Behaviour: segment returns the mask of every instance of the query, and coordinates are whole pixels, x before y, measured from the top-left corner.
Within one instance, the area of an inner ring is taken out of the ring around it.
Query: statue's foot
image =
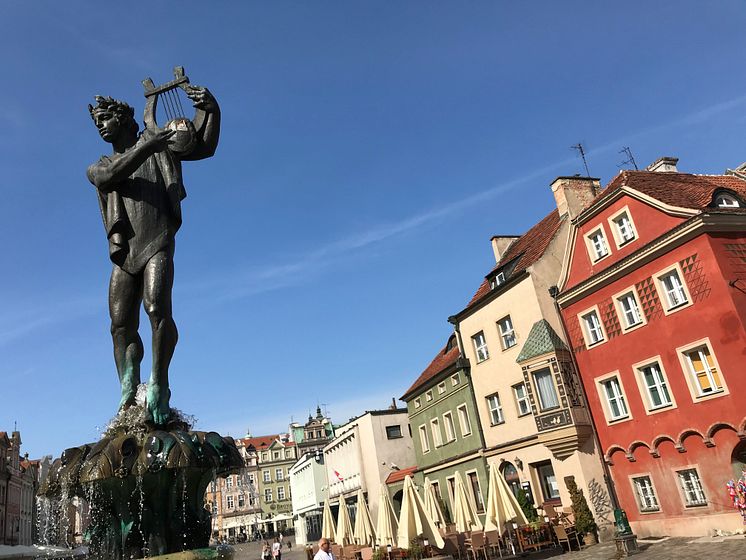
[[[127,409],[136,404],[136,389],[127,389],[123,387],[122,390],[122,396],[119,405],[118,411],[121,412]]]
[[[149,419],[156,425],[165,425],[169,419],[170,415],[170,408],[169,404],[170,398],[170,389],[167,387],[162,387],[152,381],[148,383],[146,402],[146,407]]]

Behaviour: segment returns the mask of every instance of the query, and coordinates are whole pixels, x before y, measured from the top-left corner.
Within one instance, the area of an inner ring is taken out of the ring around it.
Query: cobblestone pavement
[[[640,553],[631,556],[632,560],[702,560],[708,558],[724,560],[746,559],[746,538],[742,535],[728,537],[678,538],[638,539]],[[614,541],[585,547],[580,551],[562,552],[557,549],[534,555],[529,555],[526,560],[546,558],[562,558],[562,560],[609,560],[618,558]]]
[[[709,558],[719,560],[736,560],[746,559],[746,538],[742,535],[729,537],[677,538],[665,538],[653,540],[640,539],[638,542],[641,552],[631,557],[634,560],[703,560]],[[557,548],[523,556],[522,560],[540,560],[549,558],[567,560],[609,560],[617,558],[615,544],[611,542],[589,546],[580,551],[574,551],[570,553],[563,553]],[[261,543],[248,543],[235,546],[236,552],[235,560],[261,560]],[[284,548],[282,560],[305,560],[304,548],[293,545],[291,549]]]

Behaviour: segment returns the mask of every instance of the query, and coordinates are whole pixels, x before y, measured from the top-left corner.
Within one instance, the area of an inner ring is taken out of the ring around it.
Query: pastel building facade
[[[598,431],[604,459],[612,473],[618,499],[638,535],[709,535],[716,531],[742,531],[742,521],[728,501],[726,481],[739,477],[746,461],[746,409],[744,405],[746,326],[746,176],[738,172],[727,175],[698,175],[679,173],[674,158],[663,158],[645,171],[623,171],[573,220],[570,246],[558,299]]]

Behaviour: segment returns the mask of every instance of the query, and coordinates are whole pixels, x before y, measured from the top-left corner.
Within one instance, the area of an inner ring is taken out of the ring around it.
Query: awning
[[[286,521],[291,520],[294,518],[290,515],[284,514],[280,514],[266,521],[271,521],[275,522],[280,521]]]

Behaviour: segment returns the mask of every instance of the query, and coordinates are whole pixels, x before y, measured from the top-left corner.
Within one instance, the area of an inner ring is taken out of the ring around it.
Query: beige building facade
[[[573,477],[586,496],[604,537],[611,536],[613,520],[613,503],[597,447],[590,416],[578,375],[564,337],[562,324],[550,290],[558,282],[568,239],[569,224],[574,212],[597,191],[597,180],[573,177],[557,179],[552,186],[560,210],[554,210],[522,236],[496,237],[491,240],[497,263],[466,308],[450,319],[458,334],[463,353],[469,359],[478,412],[484,433],[486,460],[498,467],[514,492],[525,491],[538,509],[548,505],[558,508],[571,506],[565,478]]]

